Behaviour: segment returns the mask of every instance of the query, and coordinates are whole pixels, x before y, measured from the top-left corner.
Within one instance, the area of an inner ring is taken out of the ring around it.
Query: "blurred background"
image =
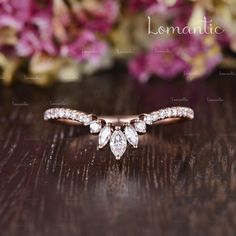
[[[150,78],[168,80],[173,80],[177,77],[190,82],[199,79],[205,79],[218,67],[218,73],[235,75],[234,70],[236,66],[236,0],[128,0],[51,0],[47,1],[41,0],[0,0],[0,56],[1,80],[6,85],[10,85],[16,80],[41,86],[48,86],[58,81],[63,82],[79,81],[89,75],[119,66],[130,74],[132,78],[144,83],[150,80]],[[174,28],[180,30],[166,31]],[[199,31],[189,31],[194,29]]]

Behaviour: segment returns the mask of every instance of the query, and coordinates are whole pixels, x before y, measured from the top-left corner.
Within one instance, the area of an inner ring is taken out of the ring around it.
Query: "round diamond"
[[[166,114],[165,115],[165,110],[160,110],[159,112],[161,120],[162,119],[164,119]]]
[[[137,120],[134,124],[134,126],[137,132],[144,133],[146,132],[146,123],[142,120]]]
[[[82,123],[83,123],[83,121],[85,114],[83,113],[78,112],[76,115],[76,120],[77,120]]]
[[[48,109],[44,114],[44,120],[46,120],[50,119],[50,114]]]
[[[50,110],[51,118],[52,119],[56,118],[55,117],[55,110],[53,108]]]
[[[177,109],[177,115],[181,117],[183,115],[182,110],[181,106],[180,108],[179,106]]]
[[[71,110],[70,109],[66,109],[65,112],[65,118],[67,118],[67,119],[71,117]]]
[[[71,118],[73,120],[77,119],[76,118],[77,111],[72,111]]]
[[[144,120],[146,123],[146,124],[150,125],[154,124],[152,123],[158,120],[158,116],[157,112],[153,112],[149,114],[147,114],[144,116]]]
[[[152,114],[147,114],[144,116],[144,120],[146,123],[147,124],[151,125],[153,122],[153,118]]]
[[[92,133],[96,133],[100,132],[100,131],[102,127],[101,121],[99,120],[94,120],[90,122],[90,132]]]
[[[59,108],[55,108],[55,118],[58,118],[60,115],[60,109]]]
[[[83,122],[85,126],[89,125],[92,119],[91,115],[84,115],[83,118],[82,122]]]
[[[166,111],[166,117],[171,117],[171,108],[167,108]]]
[[[62,107],[59,112],[59,116],[60,118],[64,118],[65,112],[65,111]]]
[[[171,109],[171,115],[175,117],[176,115],[177,117],[177,109],[175,107]]]

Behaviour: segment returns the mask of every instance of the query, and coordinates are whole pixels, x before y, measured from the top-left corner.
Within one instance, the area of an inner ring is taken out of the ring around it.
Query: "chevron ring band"
[[[98,148],[100,149],[104,147],[110,141],[110,148],[112,152],[117,160],[121,158],[125,152],[127,147],[128,143],[135,148],[139,147],[138,146],[138,135],[146,133],[146,126],[152,125],[167,124],[183,120],[192,119],[194,118],[194,113],[192,109],[187,107],[170,107],[168,108],[162,109],[148,113],[138,115],[124,116],[97,116],[92,114],[88,114],[80,111],[66,108],[51,108],[46,110],[44,114],[44,120],[51,120],[64,122],[69,124],[89,126],[91,134],[98,134]]]

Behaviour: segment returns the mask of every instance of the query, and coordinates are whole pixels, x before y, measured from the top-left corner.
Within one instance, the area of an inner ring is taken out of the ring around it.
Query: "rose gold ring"
[[[51,108],[46,110],[44,114],[44,120],[52,120],[64,122],[69,124],[89,126],[90,128],[90,133],[99,135],[98,142],[98,148],[101,149],[110,141],[110,148],[116,159],[120,159],[125,152],[126,151],[127,143],[131,144],[134,148],[138,148],[138,134],[142,134],[146,133],[146,126],[151,125],[168,124],[183,120],[190,119],[194,119],[194,113],[192,109],[187,107],[168,107],[170,108],[161,109],[150,113],[146,113],[138,115],[120,116],[97,116],[92,114],[88,114],[77,110],[62,108]]]

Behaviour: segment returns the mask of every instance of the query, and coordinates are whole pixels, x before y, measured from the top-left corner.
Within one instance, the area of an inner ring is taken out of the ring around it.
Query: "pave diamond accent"
[[[94,120],[90,122],[90,133],[96,133],[100,132],[101,128],[102,128],[102,124],[100,120]]]
[[[145,121],[141,120],[137,120],[136,122],[135,120],[134,126],[137,132],[141,133],[145,133],[146,131],[146,125]]]
[[[76,115],[75,119],[80,122],[83,123],[85,115],[84,113],[78,112]]]
[[[123,132],[120,130],[115,130],[112,135],[110,141],[110,147],[112,152],[115,156],[117,160],[120,159],[126,150],[127,145],[127,141],[125,136]]]
[[[110,125],[105,125],[107,126],[104,126],[101,130],[99,134],[99,148],[101,148],[105,146],[110,139],[112,133],[112,129],[111,129]]]
[[[171,117],[171,108],[167,108],[166,111],[166,112],[165,114],[167,118]]]
[[[65,109],[61,108],[59,111],[59,118],[64,118],[65,113]]]
[[[158,116],[156,112],[153,112],[149,114],[145,114],[144,116],[144,120],[146,123],[146,124],[150,125],[154,124],[152,123],[158,120]]]
[[[159,113],[160,119],[164,119],[166,115],[166,113],[164,109],[163,110],[159,110]]]
[[[84,115],[83,119],[82,123],[83,122],[85,126],[89,125],[92,120],[92,116],[90,115]]]
[[[149,114],[145,114],[144,119],[145,123],[151,125],[156,121],[161,120],[168,118],[180,117],[185,117],[191,119],[195,118],[194,117],[194,113],[192,109],[191,108],[181,107],[169,107],[171,108],[162,109],[153,112]]]
[[[74,120],[76,120],[76,116],[78,112],[76,111],[72,111],[71,115],[71,119]]]
[[[70,109],[66,109],[65,112],[65,118],[67,119],[71,118],[72,111]]]
[[[55,108],[54,110],[55,116],[55,118],[59,118],[60,113],[60,109],[59,108]]]
[[[48,120],[49,118],[49,110],[46,110],[44,114],[44,120]]]
[[[135,129],[132,125],[127,125],[125,128],[124,132],[129,143],[135,148],[137,148],[138,144],[138,135]]]
[[[174,118],[175,117],[177,116],[177,109],[175,108],[171,108],[171,114]]]
[[[189,117],[191,119],[195,118],[194,117],[194,113],[192,109],[188,109],[187,113],[187,117]]]

